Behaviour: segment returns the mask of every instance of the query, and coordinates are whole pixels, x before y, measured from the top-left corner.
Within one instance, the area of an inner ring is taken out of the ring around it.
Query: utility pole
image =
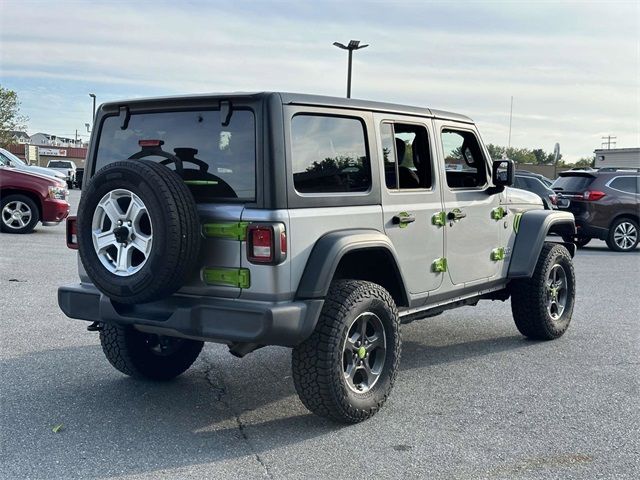
[[[77,147],[78,139],[78,131],[76,128],[75,133],[75,143]]]
[[[510,148],[511,142],[512,121],[513,107],[513,96],[511,96],[510,112],[509,121],[509,127],[508,144],[508,148]]]
[[[353,51],[365,48],[370,45],[360,45],[360,41],[356,40],[351,40],[348,45],[345,46],[344,44],[338,42],[334,42],[333,45],[341,49],[348,50],[348,63],[347,86],[347,98],[351,98],[351,88],[352,66],[352,55]]]
[[[614,148],[615,147],[617,142],[616,141],[617,137],[610,135],[606,136],[603,136],[602,139],[603,141],[601,145],[603,147],[605,147],[605,144],[607,149],[611,149],[611,147],[612,143]]]

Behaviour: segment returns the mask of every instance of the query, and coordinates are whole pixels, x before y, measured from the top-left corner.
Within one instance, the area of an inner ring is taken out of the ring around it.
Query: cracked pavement
[[[338,479],[354,477],[456,479],[525,479],[640,478],[640,433],[638,357],[640,346],[640,250],[625,255],[608,251],[602,242],[591,242],[575,259],[579,294],[572,324],[564,338],[551,342],[530,342],[520,337],[513,324],[508,302],[485,302],[402,327],[403,357],[395,389],[383,410],[369,421],[353,426],[339,426],[309,414],[297,399],[291,378],[289,349],[274,347],[261,349],[240,360],[230,355],[225,346],[208,344],[192,368],[173,382],[159,383],[132,380],[113,369],[103,357],[96,334],[85,331],[86,323],[66,318],[56,306],[56,286],[75,281],[76,255],[64,246],[63,224],[25,236],[0,235],[0,479],[89,478],[114,479],[199,478],[325,478]],[[78,192],[72,191],[72,205],[77,204]],[[63,424],[59,433],[52,433],[53,426]]]

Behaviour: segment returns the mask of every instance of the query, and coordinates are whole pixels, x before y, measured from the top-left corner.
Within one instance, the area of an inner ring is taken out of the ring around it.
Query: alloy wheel
[[[125,189],[117,189],[111,191],[102,197],[94,212],[92,222],[92,239],[95,252],[103,265],[108,271],[118,276],[130,276],[136,273],[143,267],[150,255],[153,242],[153,230],[151,220],[144,202],[134,193]]]
[[[550,316],[554,321],[559,320],[564,312],[567,301],[568,289],[567,276],[563,267],[559,264],[554,264],[551,269],[546,283],[547,289],[547,310]]]
[[[18,230],[27,226],[31,220],[32,216],[32,212],[30,207],[26,203],[16,200],[7,203],[2,211],[2,221],[7,227],[16,230]]]
[[[637,242],[638,236],[638,232],[636,227],[631,222],[623,221],[617,225],[614,231],[613,238],[616,245],[622,250],[628,250],[632,248]]]
[[[345,382],[350,389],[357,393],[364,393],[370,390],[378,381],[382,373],[386,356],[386,336],[383,324],[379,317],[371,312],[366,312],[359,315],[349,327],[343,350],[343,369]]]

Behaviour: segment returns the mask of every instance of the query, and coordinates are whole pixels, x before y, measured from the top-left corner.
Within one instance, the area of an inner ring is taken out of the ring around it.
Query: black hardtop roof
[[[281,92],[221,92],[219,93],[212,93],[130,99],[104,103],[100,108],[116,108],[122,105],[191,100],[220,99],[246,98],[257,100],[273,95],[279,95],[283,104],[318,106],[349,109],[366,110],[415,116],[432,117],[468,123],[474,122],[467,116],[451,112],[420,107],[373,101],[318,95]]]

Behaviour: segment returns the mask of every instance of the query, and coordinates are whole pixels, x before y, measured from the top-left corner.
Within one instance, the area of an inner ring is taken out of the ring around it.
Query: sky
[[[24,114],[29,117],[28,133],[45,132],[62,136],[87,135],[85,124],[91,121],[91,93],[95,93],[99,102],[150,96],[228,91],[285,91],[345,96],[347,53],[332,46],[333,41],[361,40],[371,46],[354,53],[352,97],[427,107],[467,114],[477,122],[485,143],[508,144],[510,98],[514,96],[511,146],[551,150],[558,141],[564,160],[573,161],[591,155],[607,134],[617,136],[617,147],[640,147],[640,1],[573,2],[553,1],[372,1],[177,1],[60,1],[0,0],[0,85],[18,92]]]

